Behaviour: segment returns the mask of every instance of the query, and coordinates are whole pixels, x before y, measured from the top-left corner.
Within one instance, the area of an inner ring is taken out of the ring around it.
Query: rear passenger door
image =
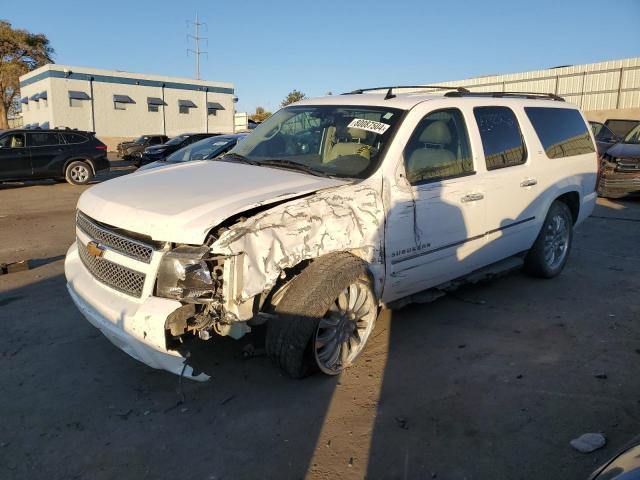
[[[60,134],[55,132],[39,132],[36,131],[27,133],[27,145],[30,151],[34,177],[50,177],[55,176],[59,177],[63,176],[63,166],[66,155],[66,146],[62,140]]]
[[[486,191],[487,209],[486,217],[487,223],[485,258],[486,263],[491,263],[513,255],[529,248],[537,235],[538,225],[536,208],[539,192],[539,179],[536,170],[537,160],[527,147],[520,120],[515,110],[508,106],[479,106],[474,108],[474,115],[481,139],[486,169],[484,182]]]

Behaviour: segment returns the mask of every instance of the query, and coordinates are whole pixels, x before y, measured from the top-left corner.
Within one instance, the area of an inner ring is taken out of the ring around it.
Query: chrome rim
[[[86,181],[89,177],[89,172],[87,167],[81,165],[77,165],[71,169],[70,174],[71,179],[77,182],[81,183]]]
[[[373,328],[377,314],[376,304],[370,289],[364,282],[355,282],[341,292],[326,314],[320,321],[314,339],[314,351],[317,364],[324,373],[333,374],[339,373],[353,362],[362,351]]]
[[[546,230],[545,234],[544,251],[545,261],[550,268],[556,268],[561,264],[567,255],[569,240],[569,226],[566,217],[560,214],[558,214],[551,218]]]

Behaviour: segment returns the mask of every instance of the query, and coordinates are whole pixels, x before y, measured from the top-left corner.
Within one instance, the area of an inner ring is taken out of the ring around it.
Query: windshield
[[[256,128],[253,133],[237,145],[231,152],[249,161],[294,169],[297,164],[311,170],[328,175],[353,178],[366,178],[377,168],[383,153],[399,122],[402,111],[389,108],[334,105],[324,106],[295,106],[282,109]]]
[[[221,139],[214,137],[201,140],[179,150],[170,155],[167,159],[168,162],[182,162],[191,160],[206,159],[214,158],[228,150],[231,144],[235,144],[235,139]]]
[[[633,144],[640,144],[640,124],[634,128],[630,131],[624,139],[624,143]]]
[[[188,137],[184,135],[180,135],[180,136],[175,137],[166,142],[165,145],[175,145],[179,144],[187,138],[189,138]]]
[[[133,142],[141,144],[145,142],[146,141],[148,137],[146,136],[140,136]]]

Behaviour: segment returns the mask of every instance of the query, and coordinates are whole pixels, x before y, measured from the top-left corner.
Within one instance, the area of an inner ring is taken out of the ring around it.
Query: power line
[[[208,52],[200,50],[200,40],[205,40],[208,46],[208,37],[200,37],[200,27],[203,26],[207,29],[207,24],[203,22],[199,22],[198,14],[196,12],[196,18],[194,22],[187,21],[187,25],[193,23],[195,30],[195,35],[187,34],[187,41],[193,39],[195,43],[195,49],[187,49],[187,57],[191,53],[195,54],[196,60],[196,79],[199,80],[200,78],[200,55],[204,54],[208,56]]]

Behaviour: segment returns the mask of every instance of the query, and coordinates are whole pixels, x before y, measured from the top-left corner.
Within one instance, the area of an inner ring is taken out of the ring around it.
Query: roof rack
[[[445,96],[450,97],[472,96],[479,97],[509,98],[545,99],[548,99],[556,101],[565,102],[564,98],[552,93],[526,92],[472,92],[468,90],[464,92],[458,91],[452,91],[445,93]]]
[[[387,92],[384,99],[387,100],[395,97],[396,95],[393,94],[393,89],[407,88],[422,89],[434,89],[439,90],[456,91],[451,93],[458,93],[462,94],[471,93],[466,88],[462,87],[435,86],[427,85],[400,85],[398,86],[388,86],[359,89],[349,92],[343,94],[343,95],[354,94],[361,94],[365,92],[379,90],[387,90]]]

